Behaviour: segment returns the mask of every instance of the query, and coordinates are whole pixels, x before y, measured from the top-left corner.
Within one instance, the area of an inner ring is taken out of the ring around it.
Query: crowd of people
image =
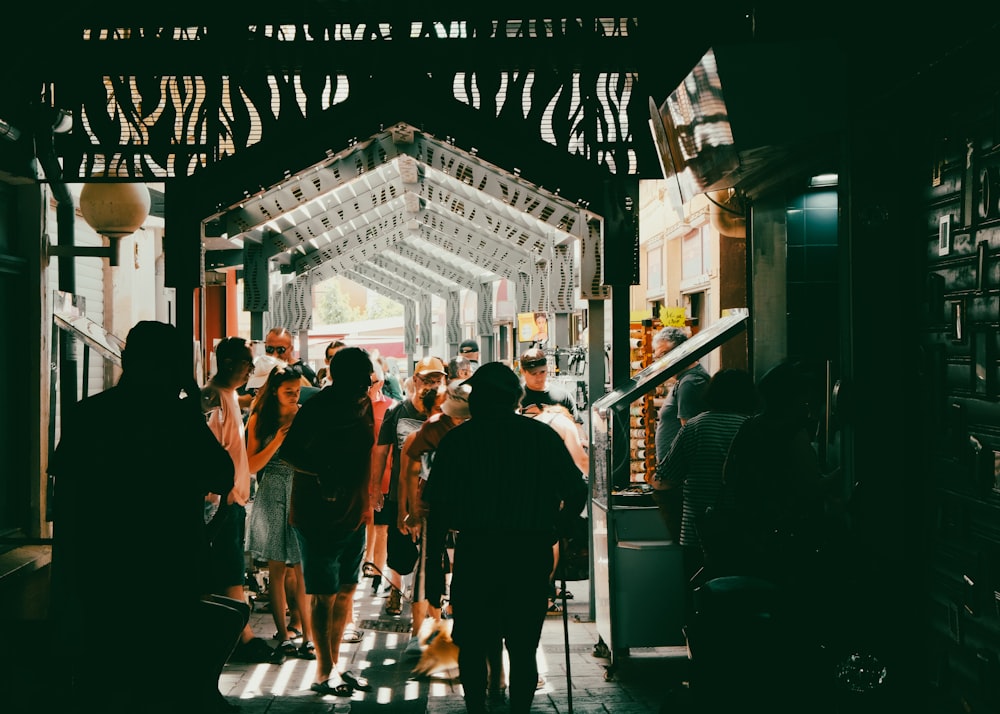
[[[185,363],[191,347],[165,323],[141,322],[130,331],[122,354],[122,377],[114,388],[81,402],[66,416],[59,445],[51,459],[58,548],[56,587],[63,591],[67,640],[76,668],[73,678],[84,699],[108,696],[76,614],[93,603],[94,590],[80,587],[95,548],[112,543],[128,551],[107,577],[123,591],[154,587],[162,557],[180,558],[190,566],[181,604],[207,645],[184,662],[192,671],[176,694],[193,712],[236,709],[217,689],[225,661],[280,663],[288,655],[317,661],[312,691],[341,698],[373,688],[364,676],[339,665],[340,643],[361,641],[352,610],[355,593],[363,576],[381,584],[387,617],[401,615],[404,593],[411,602],[412,627],[402,657],[421,656],[425,633],[450,617],[467,710],[475,714],[509,698],[509,712],[528,712],[539,680],[535,657],[545,615],[557,607],[555,580],[559,538],[586,506],[589,457],[574,399],[548,380],[548,356],[536,346],[522,353],[517,370],[502,362],[480,363],[478,343],[467,339],[448,362],[432,355],[419,359],[404,382],[379,355],[335,341],[326,346],[324,366],[316,372],[295,357],[291,332],[280,327],[269,331],[255,360],[251,344],[239,336],[222,339],[214,349],[215,371],[202,389]],[[835,474],[824,474],[810,443],[805,382],[793,363],[779,365],[756,384],[744,370],[724,369],[711,376],[694,360],[674,376],[657,419],[657,469],[647,476],[668,527],[683,547],[685,574],[750,572],[779,581],[818,541]],[[248,558],[266,565],[274,644],[252,631],[246,592]],[[138,601],[122,604],[125,633],[148,642],[147,620]],[[657,358],[686,340],[684,331],[666,327],[653,338]],[[181,648],[166,642],[152,654],[154,663],[176,657]],[[517,448],[482,451],[500,436]],[[100,458],[101,479],[83,478]],[[713,511],[729,514],[729,523],[705,517]],[[532,469],[523,468],[525,452],[532,454]],[[123,494],[135,505],[121,509]]]
[[[120,693],[122,706],[140,696],[142,676],[135,672],[135,690],[122,686],[119,671],[112,687],[77,617],[96,591],[80,587],[94,549],[119,542],[122,531],[136,556],[123,558],[110,577],[123,591],[155,586],[163,557],[181,558],[190,568],[181,606],[205,643],[194,657],[165,636],[151,659],[136,658],[135,665],[187,663],[185,682],[161,702],[164,711],[222,712],[237,709],[217,688],[226,661],[279,664],[289,655],[317,661],[312,691],[341,698],[373,688],[364,676],[339,665],[340,643],[362,638],[353,621],[353,596],[364,575],[383,582],[387,616],[400,615],[404,591],[411,602],[412,630],[402,657],[421,655],[425,625],[451,618],[468,710],[480,713],[508,696],[511,712],[528,712],[539,679],[534,657],[552,592],[558,538],[567,514],[578,517],[585,506],[587,458],[573,403],[547,382],[534,353],[522,354],[520,373],[500,361],[480,364],[478,343],[466,339],[448,362],[431,355],[417,361],[404,383],[381,356],[334,341],[326,347],[324,366],[316,372],[296,357],[291,332],[281,327],[268,331],[260,356],[243,337],[226,337],[215,346],[212,378],[200,389],[186,360],[191,348],[169,324],[149,321],[137,324],[127,337],[118,385],[80,403],[67,417],[49,470],[58,484],[55,496],[59,559],[57,585],[64,593],[67,642],[75,667],[71,677],[84,702],[106,702],[110,691]],[[269,606],[276,632],[269,640],[252,629],[246,581],[254,563],[267,564]],[[537,469],[523,470],[518,450],[503,450],[470,480],[466,465],[480,454],[485,438],[507,435],[536,454]],[[149,621],[137,599],[134,613],[125,608],[124,636],[148,642]],[[107,478],[85,478],[97,457]],[[116,431],[103,426],[120,413],[130,415]],[[493,605],[482,601],[481,591],[504,590]],[[524,575],[515,581],[502,576],[513,568]],[[120,511],[125,493],[136,506]]]

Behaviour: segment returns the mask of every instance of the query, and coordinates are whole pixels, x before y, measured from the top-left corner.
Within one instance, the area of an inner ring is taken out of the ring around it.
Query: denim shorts
[[[344,586],[357,585],[365,552],[366,542],[366,528],[363,526],[354,531],[346,534],[333,534],[319,530],[294,528],[300,549],[305,586],[307,594],[330,595],[337,593]]]

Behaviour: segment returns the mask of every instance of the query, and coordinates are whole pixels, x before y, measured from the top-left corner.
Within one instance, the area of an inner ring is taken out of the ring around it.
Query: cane
[[[566,580],[562,578],[561,582],[562,616],[564,628],[564,643],[566,670],[567,694],[567,710],[568,714],[573,714],[572,687],[571,666],[568,621],[568,602]]]

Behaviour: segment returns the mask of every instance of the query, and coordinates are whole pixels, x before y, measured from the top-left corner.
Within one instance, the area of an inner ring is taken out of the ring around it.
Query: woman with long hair
[[[249,521],[247,548],[254,558],[268,561],[270,608],[276,628],[275,638],[280,642],[279,648],[286,653],[309,659],[315,659],[312,641],[311,610],[306,597],[299,546],[289,522],[289,508],[294,470],[279,459],[280,448],[298,410],[301,387],[300,374],[284,365],[278,365],[272,369],[264,386],[255,397],[247,424],[247,448],[250,470],[257,474],[258,486]],[[292,642],[293,637],[286,621],[286,611],[289,605],[302,624],[303,642],[297,649]],[[286,576],[294,579],[294,602],[287,603],[285,584]]]

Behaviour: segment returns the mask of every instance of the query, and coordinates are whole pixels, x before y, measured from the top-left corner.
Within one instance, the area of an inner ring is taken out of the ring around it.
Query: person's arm
[[[369,482],[370,497],[373,508],[380,511],[384,502],[384,495],[382,492],[382,478],[386,468],[391,450],[391,445],[387,444],[376,444],[373,448],[371,463],[372,464]]]
[[[416,538],[419,534],[419,517],[420,505],[417,497],[418,491],[417,484],[420,472],[421,460],[410,453],[411,447],[420,430],[413,432],[407,436],[400,453],[400,470],[397,499],[397,528],[402,532],[411,534]]]
[[[584,475],[589,474],[589,457],[581,442],[579,430],[575,422],[569,417],[557,414],[551,423],[556,429],[562,438],[575,464]]]
[[[262,470],[273,457],[283,442],[292,423],[291,421],[280,427],[269,443],[263,447],[257,436],[257,414],[251,414],[247,426],[247,450],[250,473],[256,473]]]

